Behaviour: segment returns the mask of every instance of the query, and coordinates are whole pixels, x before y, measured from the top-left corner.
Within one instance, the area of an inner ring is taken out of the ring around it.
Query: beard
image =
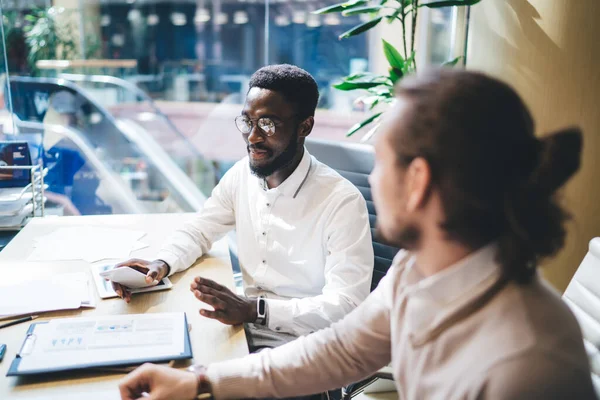
[[[378,242],[409,251],[414,250],[418,247],[421,235],[421,230],[416,226],[412,224],[408,224],[397,228],[390,232],[385,232],[377,222],[375,232],[375,238]]]
[[[264,165],[253,165],[251,158],[249,161],[251,172],[259,178],[263,179],[271,175],[277,171],[287,167],[293,162],[299,146],[297,133],[295,133],[287,146],[282,153],[277,156],[271,161]],[[251,147],[258,149],[267,151],[270,158],[272,155],[272,150],[262,146],[262,142],[255,145],[248,145],[247,149],[249,153]]]

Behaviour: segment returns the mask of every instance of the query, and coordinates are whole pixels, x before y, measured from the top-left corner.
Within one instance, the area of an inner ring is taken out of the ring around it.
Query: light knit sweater
[[[281,397],[304,395],[340,387],[360,380],[391,363],[395,383],[401,399],[595,399],[595,395],[580,329],[573,315],[553,290],[537,276],[531,284],[522,285],[502,280],[500,267],[495,261],[496,245],[488,245],[458,263],[431,277],[422,278],[409,253],[402,252],[397,256],[393,266],[379,286],[359,307],[333,326],[280,347],[243,358],[210,365],[206,371],[216,398]]]

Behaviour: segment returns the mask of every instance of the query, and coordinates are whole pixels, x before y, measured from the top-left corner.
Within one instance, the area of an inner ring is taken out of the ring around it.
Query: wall
[[[574,219],[569,225],[569,234],[565,248],[557,257],[546,262],[543,271],[547,279],[560,290],[564,290],[587,251],[589,239],[600,235],[600,166],[598,161],[600,154],[600,56],[600,0],[484,0],[471,8],[467,68],[485,71],[506,81],[513,85],[529,105],[537,123],[537,133],[541,134],[575,123],[584,129],[584,150],[582,169],[563,190],[564,204],[574,213]]]

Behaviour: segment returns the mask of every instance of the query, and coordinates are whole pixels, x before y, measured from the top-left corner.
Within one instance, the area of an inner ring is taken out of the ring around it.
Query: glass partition
[[[2,44],[8,55],[7,62],[0,66],[11,78],[10,86],[4,78],[2,104],[7,104],[0,120],[5,134],[17,134],[24,125],[12,123],[13,111],[16,121],[58,126],[77,132],[100,162],[131,190],[137,205],[146,204],[147,211],[196,210],[229,167],[246,155],[246,147],[232,120],[240,113],[251,74],[266,63],[291,63],[308,70],[319,83],[320,98],[312,137],[338,141],[358,141],[361,136],[345,137],[348,127],[367,118],[363,105],[354,101],[362,93],[337,91],[330,86],[344,76],[367,71],[380,72],[384,69],[379,29],[343,40],[337,38],[347,30],[370,18],[368,14],[342,17],[336,14],[316,15],[311,12],[340,1],[333,0],[0,0],[5,33]],[[427,39],[419,48],[429,63],[445,62],[453,51],[457,20],[454,7],[422,14]],[[53,143],[52,134],[44,127],[42,143]],[[174,199],[174,205],[165,206],[167,199]],[[8,106],[12,92],[14,107]]]

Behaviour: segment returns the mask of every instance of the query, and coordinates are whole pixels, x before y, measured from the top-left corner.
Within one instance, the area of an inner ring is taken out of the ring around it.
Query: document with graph
[[[7,376],[29,375],[78,369],[105,367],[120,367],[140,364],[146,362],[167,362],[173,360],[193,358],[185,313],[160,313],[158,314],[142,314],[79,318],[65,318],[32,324],[25,338],[21,349],[8,371]]]

